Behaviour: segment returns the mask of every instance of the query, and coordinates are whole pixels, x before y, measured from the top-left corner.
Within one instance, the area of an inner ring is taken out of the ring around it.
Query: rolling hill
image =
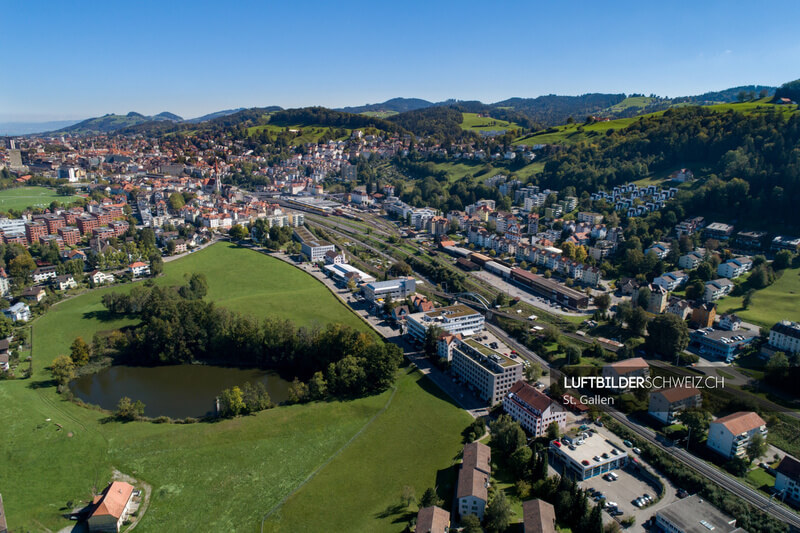
[[[101,117],[91,118],[55,131],[54,133],[87,134],[107,133],[127,128],[148,122],[166,122],[177,123],[184,120],[177,115],[167,112],[163,112],[153,116],[147,116],[134,112],[130,112],[125,115],[107,114]]]

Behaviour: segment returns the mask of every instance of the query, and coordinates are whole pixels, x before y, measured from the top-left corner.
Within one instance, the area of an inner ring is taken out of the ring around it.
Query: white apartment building
[[[734,279],[744,274],[752,268],[752,259],[743,257],[731,259],[719,265],[716,273],[723,278]]]
[[[766,423],[756,412],[738,412],[712,421],[709,425],[707,446],[724,457],[728,458],[739,457],[744,455],[751,438],[754,434],[759,433],[766,439],[767,433]]]
[[[459,378],[475,389],[478,397],[492,405],[502,401],[504,397],[511,389],[513,385],[522,379],[522,364],[472,339],[457,341],[452,350],[452,371]]]
[[[769,344],[778,350],[787,353],[800,353],[800,323],[783,320],[772,327],[769,334]]]
[[[433,326],[438,327],[447,332],[453,334],[459,333],[463,336],[468,336],[483,330],[485,319],[482,314],[463,304],[458,304],[450,306],[439,308],[430,311],[411,314],[407,317],[408,334],[417,341],[422,342],[428,328]]]

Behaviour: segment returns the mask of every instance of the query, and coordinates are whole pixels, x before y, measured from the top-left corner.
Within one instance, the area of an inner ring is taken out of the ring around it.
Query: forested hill
[[[640,118],[623,130],[612,131],[590,144],[582,143],[564,148],[546,163],[539,181],[542,186],[560,188],[572,185],[590,191],[605,188],[687,166],[709,177],[702,186],[686,195],[684,202],[688,212],[715,212],[732,220],[745,219],[760,226],[771,225],[777,229],[800,226],[794,207],[800,191],[800,113],[782,111],[779,106],[765,105],[761,110],[748,114],[731,111],[722,112],[702,107],[673,108],[661,113]]]
[[[492,104],[493,108],[510,108],[536,122],[545,126],[552,126],[566,123],[570,117],[576,120],[582,120],[605,109],[613,106],[621,102],[626,98],[626,94],[613,94],[591,93],[578,96],[570,96],[548,95],[535,98],[512,98]]]
[[[406,98],[398,97],[386,101],[382,103],[372,104],[368,104],[361,106],[338,108],[337,111],[352,113],[379,112],[392,112],[401,113],[430,107],[435,104],[424,99],[414,98]]]
[[[795,102],[800,102],[800,80],[796,80],[791,82],[786,83],[776,90],[775,95],[775,99],[787,98]]]

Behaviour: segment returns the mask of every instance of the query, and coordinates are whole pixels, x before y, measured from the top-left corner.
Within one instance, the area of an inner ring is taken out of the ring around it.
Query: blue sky
[[[0,0],[4,28],[0,34],[3,80],[0,84],[0,120],[56,120],[135,111],[150,114],[168,110],[187,118],[231,107],[323,105],[333,107],[379,102],[399,95],[437,101],[449,98],[497,101],[510,97],[593,92],[653,93],[669,96],[693,94],[745,84],[776,85],[800,77],[800,41],[797,31],[800,2],[602,2],[417,2],[287,2],[203,1],[26,2]]]

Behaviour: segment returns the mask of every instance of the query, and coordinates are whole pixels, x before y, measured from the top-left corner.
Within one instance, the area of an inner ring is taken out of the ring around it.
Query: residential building
[[[706,358],[714,358],[730,362],[734,360],[743,347],[751,343],[758,337],[758,333],[750,330],[727,331],[709,327],[702,329],[691,331],[689,349],[694,352]]]
[[[452,361],[452,349],[461,338],[460,334],[455,335],[447,333],[442,333],[437,341],[437,354],[440,359],[445,359],[448,361]]]
[[[734,279],[744,274],[752,268],[752,259],[745,257],[740,257],[731,259],[719,265],[716,273],[723,278]]]
[[[704,231],[705,237],[725,241],[729,239],[733,232],[734,226],[718,222],[714,222],[705,227]]]
[[[767,233],[766,231],[741,231],[743,232],[738,232],[735,238],[736,244],[741,248],[751,250],[759,250],[763,248]]]
[[[503,399],[503,409],[527,431],[532,437],[540,437],[544,435],[551,423],[555,422],[562,431],[566,426],[566,410],[562,405],[524,381],[520,380],[514,384]]]
[[[483,330],[485,319],[482,314],[463,304],[458,304],[436,309],[430,311],[411,314],[407,319],[408,334],[420,343],[424,340],[427,329],[432,326],[438,327],[447,332],[454,334],[459,333],[466,337]]]
[[[682,271],[672,271],[664,274],[654,279],[653,284],[663,287],[668,292],[676,290],[685,284],[688,280],[688,275]]]
[[[419,509],[415,529],[415,533],[448,533],[450,526],[450,513],[447,511],[437,506],[432,506]]]
[[[714,301],[725,296],[731,292],[735,284],[726,278],[719,278],[705,283],[704,300],[707,302]]]
[[[640,294],[644,293],[646,296],[646,303],[645,310],[650,313],[655,314],[659,314],[663,313],[667,305],[669,293],[664,287],[653,283],[638,288],[632,297],[633,302],[639,302]]]
[[[697,328],[708,328],[713,326],[716,318],[716,304],[705,302],[697,302],[693,304],[690,324]]]
[[[64,227],[57,230],[59,235],[63,241],[66,246],[75,246],[80,240],[81,236],[80,232],[77,228],[73,227]]]
[[[670,297],[665,312],[676,315],[682,320],[686,320],[691,314],[691,305],[687,301],[677,297]]]
[[[684,255],[679,258],[678,265],[681,268],[687,270],[691,270],[697,267],[704,259],[704,251],[695,250]]]
[[[679,237],[682,235],[691,235],[695,233],[701,229],[704,225],[704,217],[695,217],[693,218],[686,219],[675,226],[676,236]]]
[[[562,475],[577,481],[582,481],[624,467],[628,461],[628,455],[624,450],[599,433],[590,434],[584,433],[577,439],[583,442],[579,445],[570,447],[557,440],[551,441],[548,450],[548,455],[552,466]]]
[[[53,286],[58,290],[62,291],[77,287],[77,284],[72,274],[68,274],[66,275],[58,276],[53,279]]]
[[[556,518],[554,506],[546,501],[539,499],[534,499],[523,502],[523,533],[556,533]]]
[[[416,290],[416,280],[410,277],[384,281],[368,283],[362,287],[362,292],[368,301],[374,303],[380,299],[402,300],[414,294]]]
[[[578,222],[594,225],[602,224],[603,220],[603,215],[597,213],[589,212],[579,212],[577,215]]]
[[[139,261],[129,264],[129,270],[134,278],[146,276],[150,275],[150,268],[149,264]]]
[[[649,376],[650,372],[648,363],[643,358],[631,358],[603,366],[601,373],[604,378],[610,378],[612,381],[611,390],[619,393],[624,392],[630,389],[628,381],[632,378]],[[619,378],[628,378],[626,381]]]
[[[743,322],[741,318],[734,314],[723,314],[720,318],[718,326],[720,329],[730,331],[735,331],[739,330]]]
[[[95,497],[89,517],[87,521],[90,532],[118,532],[130,513],[134,490],[133,486],[125,482],[115,481],[110,484],[103,493]]]
[[[769,344],[778,350],[787,353],[800,353],[800,323],[784,320],[775,324],[771,329],[769,335]]]
[[[767,435],[766,423],[756,412],[737,412],[730,415],[712,421],[709,425],[707,443],[708,447],[726,458],[731,458],[744,456],[748,445],[753,435],[760,434],[765,440]]]
[[[105,273],[99,270],[94,270],[88,274],[88,278],[91,280],[94,285],[99,285],[114,282],[114,275],[110,273]]]
[[[774,237],[771,242],[770,249],[773,253],[782,250],[788,250],[796,254],[800,249],[800,238],[796,238],[784,236],[779,236]]]
[[[704,499],[698,493],[682,499],[679,499],[656,512],[655,519],[656,530],[669,533],[732,533],[746,533],[742,528],[737,528],[735,519],[723,513]]]
[[[647,256],[651,252],[655,253],[659,259],[664,259],[668,255],[670,248],[669,243],[657,242],[648,248],[643,251],[644,255]]]
[[[333,251],[329,251],[324,254],[324,260],[326,265],[335,264],[347,264],[347,259],[344,252],[337,253],[334,249]]]
[[[776,474],[776,478],[774,486],[775,490],[778,494],[777,498],[796,504],[800,504],[800,462],[790,456],[786,455],[775,469]]]
[[[479,442],[473,442],[464,446],[462,465],[459,471],[456,496],[458,504],[457,506],[460,517],[464,517],[470,514],[474,514],[482,521],[488,499],[488,489],[491,476],[491,451],[489,447]]]
[[[514,360],[488,347],[473,339],[458,340],[452,350],[452,361],[451,370],[456,376],[474,389],[478,397],[492,405],[501,401],[515,383],[522,379],[522,363]]]
[[[21,294],[21,298],[27,301],[32,302],[38,303],[45,299],[47,295],[44,287],[40,286],[36,286],[25,289]]]
[[[28,305],[22,302],[17,302],[8,308],[3,310],[3,314],[5,314],[10,320],[15,321],[27,322],[31,317],[31,313],[30,309]]]
[[[0,297],[6,296],[10,291],[10,279],[4,268],[0,267]]]
[[[702,402],[702,396],[698,389],[691,387],[682,388],[676,387],[677,388],[662,389],[651,392],[649,396],[649,404],[648,413],[665,425],[673,424],[677,422],[678,416],[682,411],[700,406]]]
[[[42,283],[48,280],[55,278],[57,275],[56,266],[44,266],[35,269],[31,274],[32,279],[34,283]]]

